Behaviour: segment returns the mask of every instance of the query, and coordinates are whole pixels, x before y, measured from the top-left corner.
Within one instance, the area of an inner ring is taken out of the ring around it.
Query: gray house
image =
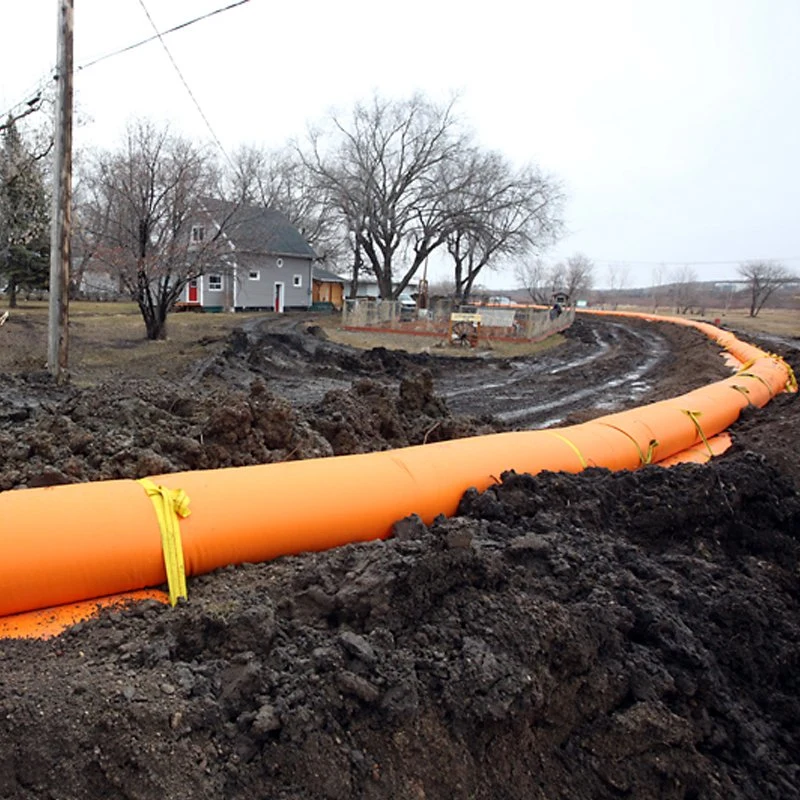
[[[199,306],[206,310],[273,310],[280,313],[288,309],[306,309],[311,306],[313,281],[312,265],[317,256],[297,228],[280,212],[256,206],[239,206],[223,201],[203,200],[202,209],[191,229],[191,242],[199,248],[216,238],[213,259],[202,275],[188,284],[181,304],[185,307]]]

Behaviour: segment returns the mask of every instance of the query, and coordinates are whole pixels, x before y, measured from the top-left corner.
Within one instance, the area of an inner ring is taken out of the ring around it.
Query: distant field
[[[683,315],[687,318],[698,319],[714,324],[717,319],[721,326],[733,328],[743,331],[760,332],[791,338],[800,338],[800,311],[791,309],[775,309],[765,308],[754,318],[750,317],[745,309],[724,309],[706,309],[705,315]],[[647,313],[653,313],[652,307],[620,306],[619,310],[636,311]],[[660,310],[656,313],[665,316],[681,316],[672,314],[665,310]]]

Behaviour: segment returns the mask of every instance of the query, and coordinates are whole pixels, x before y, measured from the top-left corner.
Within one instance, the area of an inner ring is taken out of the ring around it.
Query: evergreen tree
[[[49,232],[50,212],[40,156],[33,153],[28,149],[13,120],[9,120],[3,131],[0,149],[0,277],[6,285],[9,307],[15,307],[18,290],[42,289],[47,287],[49,274]]]

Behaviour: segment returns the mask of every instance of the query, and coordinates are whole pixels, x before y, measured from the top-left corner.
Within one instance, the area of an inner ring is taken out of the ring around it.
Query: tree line
[[[622,302],[651,306],[653,311],[670,310],[682,315],[701,313],[708,307],[726,308],[746,306],[750,317],[756,317],[767,304],[780,305],[791,300],[792,287],[800,284],[800,278],[783,264],[773,260],[751,260],[739,264],[736,269],[736,277],[726,281],[701,281],[696,269],[690,265],[682,265],[669,270],[663,265],[653,268],[648,288],[630,289],[629,282],[630,274],[628,264],[611,264],[608,269],[606,288],[595,293],[594,299],[614,309]]]
[[[551,245],[562,231],[563,195],[558,181],[531,163],[518,167],[501,154],[481,147],[457,114],[454,103],[438,104],[420,94],[404,99],[385,99],[376,95],[341,116],[334,114],[310,129],[305,137],[273,151],[246,145],[224,158],[215,150],[145,119],[130,123],[118,148],[76,153],[74,183],[72,287],[76,291],[86,270],[101,264],[139,305],[149,338],[164,337],[166,316],[192,279],[221,266],[225,220],[219,220],[212,236],[198,247],[189,234],[199,206],[208,197],[230,201],[231,207],[256,204],[282,211],[331,269],[352,275],[354,294],[359,280],[376,279],[381,297],[395,299],[419,274],[428,257],[439,251],[451,260],[455,299],[467,300],[481,273]],[[48,209],[45,175],[13,123],[3,133],[3,249],[0,270],[11,289],[39,287],[46,278]]]
[[[9,116],[0,127],[0,243],[0,279],[8,298],[8,306],[14,308],[20,291],[46,290],[49,280],[50,240],[50,227],[49,156],[52,149],[52,137],[45,131],[37,130],[24,137],[19,129],[18,118]]]
[[[192,240],[191,229],[204,198],[226,200],[232,210],[245,205],[262,205],[282,212],[302,233],[326,267],[352,277],[352,293],[366,276],[377,281],[381,298],[394,299],[424,272],[427,260],[435,254],[451,263],[452,295],[457,302],[467,301],[485,271],[511,265],[534,300],[547,303],[555,290],[577,297],[592,286],[593,264],[581,253],[549,267],[540,257],[563,234],[564,195],[559,181],[532,163],[517,165],[500,153],[483,147],[458,114],[455,102],[439,104],[419,93],[404,99],[385,99],[376,94],[343,114],[332,114],[309,129],[304,137],[275,150],[246,145],[223,157],[216,148],[193,141],[147,119],[131,121],[117,147],[76,153],[74,176],[72,287],[76,292],[87,269],[101,265],[139,306],[149,339],[165,338],[167,316],[190,282],[209,270],[224,271],[228,254],[224,244],[226,219],[216,219],[214,230],[200,242]],[[0,129],[0,273],[12,304],[18,290],[44,286],[47,282],[49,206],[47,154],[39,136],[24,136],[13,119]]]

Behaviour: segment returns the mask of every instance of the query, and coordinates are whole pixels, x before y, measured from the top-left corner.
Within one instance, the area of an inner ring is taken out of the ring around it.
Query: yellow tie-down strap
[[[190,515],[188,495],[181,489],[173,490],[155,483],[147,478],[136,481],[143,486],[147,494],[151,498],[157,517],[161,533],[162,547],[167,577],[170,604],[174,607],[179,599],[188,599],[185,570],[179,522],[179,518],[184,518]]]
[[[565,443],[574,453],[577,457],[582,468],[585,469],[589,466],[586,460],[578,447],[567,437],[553,430],[547,430],[545,432]]]
[[[790,364],[784,359],[776,354],[770,353],[769,356],[787,372],[786,388],[786,392],[795,393],[798,391],[798,380]]]
[[[694,425],[698,433],[708,452],[711,457],[715,455],[706,435],[700,424],[699,419],[702,415],[702,412],[689,410],[685,409],[681,409],[681,412],[686,415]]]

